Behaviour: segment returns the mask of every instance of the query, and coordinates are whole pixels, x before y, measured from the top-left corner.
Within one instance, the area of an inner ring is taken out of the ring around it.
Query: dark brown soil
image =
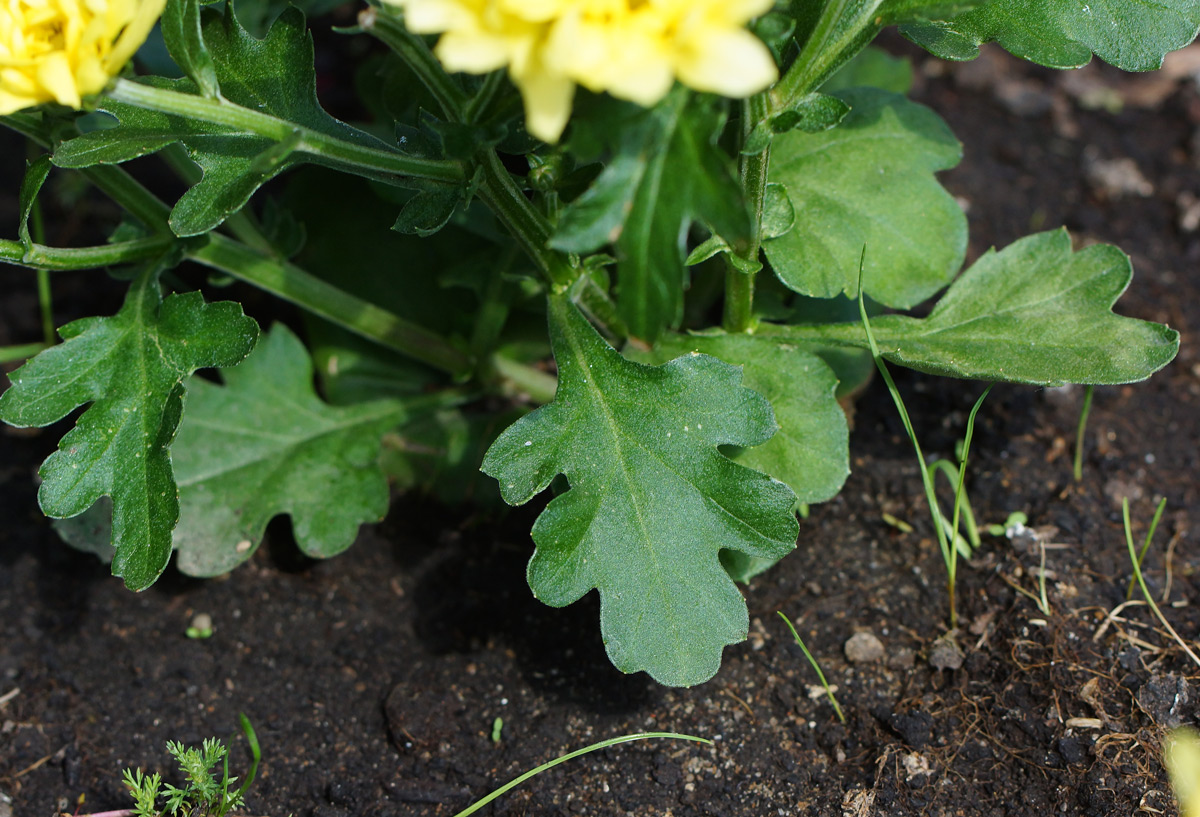
[[[1185,212],[1200,192],[1200,93],[1182,80],[1146,109],[1149,85],[1116,84],[1116,72],[1094,71],[1124,106],[1118,113],[1084,108],[1090,97],[1054,74],[1002,59],[940,75],[921,72],[917,97],[939,111],[966,145],[964,163],[944,179],[970,210],[973,255],[1035,230],[1066,224],[1078,242],[1115,242],[1134,257],[1136,278],[1118,311],[1168,323],[1184,333],[1180,358],[1146,384],[1096,390],[1081,483],[1071,480],[1072,442],[1083,391],[997,387],[980,416],[969,488],[976,513],[987,523],[1022,510],[1047,544],[1049,616],[1009,585],[1035,590],[1039,549],[1028,540],[986,537],[981,557],[959,577],[961,668],[935,669],[946,610],[943,566],[922,503],[917,468],[887,395],[877,382],[857,402],[852,449],[854,472],[838,499],[812,509],[796,553],[744,590],[753,617],[750,642],[728,650],[719,676],[696,689],[668,689],[616,672],[603,656],[594,597],[560,611],[535,602],[523,581],[534,509],[498,516],[405,498],[345,556],[320,564],[295,557],[286,523],[272,526],[269,545],[229,577],[201,582],[171,573],[145,594],[130,594],[97,561],[62,545],[36,508],[34,471],[61,431],[0,433],[0,790],[20,817],[126,807],[120,769],[135,765],[173,777],[163,743],[233,735],[241,711],[256,725],[265,759],[247,813],[278,815],[449,815],[522,771],[567,750],[622,733],[662,729],[707,736],[715,747],[653,741],[610,749],[561,766],[497,801],[490,814],[772,817],[776,815],[1113,815],[1177,813],[1158,757],[1164,727],[1197,719],[1197,669],[1157,626],[1144,605],[1121,606],[1130,572],[1120,520],[1120,497],[1129,495],[1139,540],[1161,496],[1169,505],[1147,565],[1149,583],[1177,631],[1194,640],[1200,626],[1193,520],[1200,519],[1200,362],[1193,344],[1200,321],[1200,234]],[[949,456],[980,385],[897,373],[927,451]],[[1,268],[0,344],[37,338],[32,272]],[[774,611],[791,615],[836,689],[849,721],[840,725]],[[874,633],[886,651],[879,661],[849,664],[842,647],[858,632]],[[198,612],[212,615],[216,633],[205,641],[183,635]],[[1146,184],[1107,173],[1118,159],[1131,159]],[[60,323],[96,305],[88,297],[60,303]],[[908,534],[883,522],[885,512],[916,527]],[[6,178],[20,156],[0,149]],[[81,279],[62,279],[66,291],[85,291]],[[238,742],[234,766],[243,769],[247,753]],[[504,718],[500,741],[491,738],[494,719]]]

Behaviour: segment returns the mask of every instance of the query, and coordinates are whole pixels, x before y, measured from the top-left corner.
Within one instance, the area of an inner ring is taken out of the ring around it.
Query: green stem
[[[37,289],[44,342],[49,346],[55,344],[56,336],[53,314],[53,303],[49,269],[39,268],[37,272]],[[42,208],[39,200],[34,200],[30,213],[29,226],[31,230],[31,237],[36,244],[45,245],[45,232]]]
[[[481,181],[479,194],[556,291],[562,292],[578,278],[581,272],[571,264],[567,257],[548,246],[551,230],[549,223],[517,185],[494,151],[488,149],[480,158]]]
[[[1077,483],[1082,480],[1083,454],[1087,424],[1093,399],[1094,386],[1087,385],[1077,427],[1073,473],[1074,479]],[[1129,596],[1133,595],[1131,582]]]
[[[877,10],[883,0],[829,0],[825,4],[817,23],[797,58],[780,80],[770,91],[773,113],[788,109],[804,96],[815,91],[840,67],[869,42],[872,37],[863,35],[870,28],[879,29]]]
[[[599,286],[591,275],[584,273],[573,286],[572,293],[576,302],[593,320],[605,328],[613,339],[615,345],[618,349],[628,338],[630,333],[627,325],[619,313],[616,305],[605,291]]]
[[[455,161],[426,159],[409,156],[390,149],[373,147],[345,140],[240,106],[223,99],[212,99],[150,86],[123,79],[116,79],[106,92],[109,98],[144,109],[158,111],[223,126],[292,145],[294,150],[314,155],[330,166],[370,178],[392,181],[404,177],[451,183],[466,181],[467,175],[462,164]]]
[[[474,368],[472,358],[438,334],[346,292],[291,263],[261,254],[230,238],[212,232],[207,243],[188,252],[191,259],[206,266],[219,270],[298,305],[357,334],[457,377],[467,377]]]
[[[491,356],[489,366],[497,378],[512,385],[516,391],[526,395],[535,403],[544,404],[551,402],[555,396],[558,383],[557,378],[539,369],[518,362],[498,353]]]
[[[0,347],[0,364],[6,364],[25,360],[35,355],[52,344],[36,343],[26,344]]]
[[[754,327],[753,299],[761,245],[761,236],[770,158],[770,145],[757,154],[741,154],[739,160],[739,176],[751,213],[751,236],[748,245],[735,249],[741,263],[726,255],[726,291],[724,315],[724,326],[727,332],[739,333],[751,331]],[[744,145],[756,127],[769,117],[770,100],[764,92],[749,99],[743,107],[742,128],[742,141]]]
[[[935,485],[904,402],[883,358],[872,332],[862,292],[863,264],[865,253],[864,249],[859,271],[858,302],[861,321],[875,365],[883,378],[900,416],[916,455],[928,505],[934,524],[935,532],[948,574],[947,584],[950,626],[951,630],[958,628],[955,592],[956,578],[956,561],[952,553],[953,546],[947,540],[937,499]]]
[[[440,336],[328,284],[299,267],[215,233],[208,240],[188,253],[193,260],[273,293],[370,340],[459,377],[468,375],[473,367],[471,357]],[[54,269],[91,268],[153,257],[176,240],[166,221],[171,209],[121,168],[114,166],[97,166],[81,170],[86,178],[146,224],[164,234],[155,237],[99,247],[61,250],[36,246],[30,251],[38,265]],[[38,143],[48,147],[52,142],[39,122],[15,114],[2,120]],[[0,261],[29,266],[24,247],[17,242],[0,240]]]
[[[81,248],[57,248],[34,244],[27,250],[17,241],[0,239],[0,262],[42,270],[54,271],[91,269],[146,260],[159,256],[168,249],[175,239],[169,236],[156,236],[147,238]]]
[[[466,817],[530,778],[562,763],[593,751],[632,741],[656,738],[687,740],[712,745],[711,741],[701,738],[682,734],[661,732],[627,735],[602,741],[564,755],[528,771],[459,812],[453,817]]]
[[[1145,537],[1143,544],[1136,558],[1135,567],[1140,570],[1166,506],[1167,502],[1166,497],[1162,497],[1157,507],[1150,526]],[[1132,576],[1127,589],[1126,599],[1132,599],[1136,578]]]
[[[504,80],[505,72],[497,70],[487,75],[480,88],[467,104],[463,114],[465,120],[469,122],[478,122],[487,109]]]
[[[361,11],[358,18],[360,29],[378,39],[394,51],[416,75],[437,100],[446,116],[453,121],[464,121],[464,112],[468,105],[468,97],[461,88],[443,68],[422,37],[409,32],[400,16],[375,7],[370,7]]]

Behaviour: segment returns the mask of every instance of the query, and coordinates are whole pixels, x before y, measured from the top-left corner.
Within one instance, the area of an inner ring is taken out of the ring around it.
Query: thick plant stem
[[[27,250],[20,242],[0,239],[0,261],[39,270],[57,271],[90,269],[145,260],[159,256],[168,249],[175,239],[167,235],[80,248],[55,248],[33,243]]]
[[[221,271],[296,304],[357,334],[457,377],[467,377],[474,367],[471,357],[439,335],[340,289],[295,265],[261,254],[232,239],[213,232],[208,242],[188,253],[191,260]]]
[[[451,183],[466,181],[466,172],[461,162],[418,158],[383,147],[375,147],[337,138],[221,99],[214,99],[158,88],[118,78],[105,93],[109,98],[144,109],[153,110],[220,125],[293,145],[293,150],[320,157],[322,162],[351,173],[385,181],[409,178]]]
[[[479,190],[480,197],[486,202],[528,256],[532,259],[551,286],[561,292],[571,285],[581,274],[581,270],[574,268],[566,256],[548,247],[551,226],[517,185],[494,150],[487,150],[480,157],[481,182]]]
[[[740,156],[739,176],[750,209],[751,223],[751,238],[749,244],[737,252],[740,263],[727,255],[724,325],[726,331],[740,333],[751,331],[754,325],[753,301],[755,277],[760,266],[758,258],[760,253],[763,218],[770,157],[770,145],[759,153]],[[747,101],[743,109],[742,138],[744,144],[754,129],[769,116],[769,100],[766,94],[758,94]]]

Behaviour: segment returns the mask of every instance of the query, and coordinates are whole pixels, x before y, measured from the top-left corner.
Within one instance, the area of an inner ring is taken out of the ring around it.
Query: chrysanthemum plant
[[[1197,35],[1200,0],[1078,2],[1059,0],[413,0],[362,8],[352,42],[361,104],[340,122],[318,103],[313,47],[302,11],[289,7],[259,39],[238,18],[266,15],[262,0],[202,9],[199,0],[167,0],[160,26],[176,77],[114,73],[159,11],[152,0],[10,1],[0,11],[0,120],[44,150],[26,172],[17,240],[0,241],[0,259],[40,270],[111,267],[130,287],[116,315],[80,319],[14,373],[0,400],[0,418],[16,426],[47,426],[88,405],[41,468],[40,505],[70,541],[110,540],[113,572],[137,591],[154,583],[175,551],[178,568],[192,575],[219,575],[252,556],[271,517],[288,514],[300,549],[323,558],[348,548],[361,525],[385,515],[390,489],[434,491],[451,500],[496,493],[515,506],[557,488],[535,525],[527,579],[536,597],[558,607],[598,590],[601,634],[615,667],[679,686],[702,682],[717,672],[723,649],[747,636],[747,608],[737,584],[801,546],[835,548],[803,534],[796,509],[835,496],[848,473],[847,424],[838,398],[871,368],[856,305],[860,276],[883,358],[941,376],[1045,385],[1126,383],[1145,379],[1176,355],[1175,331],[1110,311],[1131,278],[1130,260],[1112,245],[1075,250],[1065,231],[1043,232],[986,254],[960,275],[968,233],[963,211],[934,175],[960,161],[960,145],[936,113],[905,98],[905,66],[867,47],[888,26],[942,58],[969,61],[987,41],[1043,65],[1070,69],[1096,56],[1126,70],[1150,70]],[[28,221],[51,166],[75,169],[128,213],[103,245],[65,249],[40,244]],[[262,329],[218,288],[233,279],[297,305],[303,323]],[[153,194],[122,163],[156,153],[188,188],[174,203]],[[925,318],[899,313],[936,297]],[[219,382],[193,373],[220,366]]]

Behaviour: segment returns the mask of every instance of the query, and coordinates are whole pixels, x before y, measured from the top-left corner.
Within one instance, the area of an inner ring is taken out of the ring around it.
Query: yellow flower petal
[[[744,29],[717,29],[707,31],[681,51],[678,66],[679,79],[685,84],[696,89],[736,98],[745,98],[764,89],[777,79],[778,75],[774,59],[769,50],[757,37]]]
[[[436,48],[436,54],[446,68],[452,72],[487,73],[504,67],[509,64],[511,57],[510,50],[504,42],[479,31],[460,30],[447,33],[439,41]]]
[[[521,91],[525,107],[527,131],[538,139],[553,143],[559,139],[568,121],[574,96],[575,83],[565,76],[544,71],[532,71],[528,76],[514,77],[515,82]]]
[[[777,69],[768,48],[743,26],[773,6],[773,0],[385,0],[404,9],[407,26],[417,33],[443,33],[435,52],[449,70],[485,73],[506,65],[525,100],[528,132],[552,142],[564,130],[576,84],[650,106],[661,100],[677,79],[699,90],[743,98],[764,89],[777,78]]]
[[[162,11],[165,0],[0,0],[0,113],[8,113],[47,102],[53,102],[77,108],[81,107],[83,97],[100,91],[140,47]]]

